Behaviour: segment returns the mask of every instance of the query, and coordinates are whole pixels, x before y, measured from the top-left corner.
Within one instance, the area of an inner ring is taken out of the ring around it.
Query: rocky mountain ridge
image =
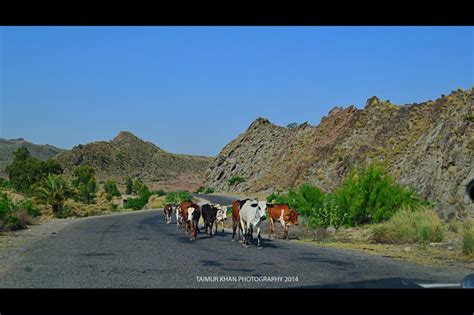
[[[469,179],[474,178],[474,107],[473,88],[465,91],[459,89],[435,100],[399,106],[372,96],[367,100],[364,109],[335,107],[315,126],[305,123],[291,129],[275,125],[263,117],[257,118],[248,129],[224,147],[211,164],[206,174],[206,185],[222,191],[248,192],[283,191],[304,183],[312,183],[329,192],[341,182],[352,166],[359,163],[370,163],[373,159],[385,161],[392,176],[400,183],[416,190],[420,195],[433,201],[443,217],[474,215],[473,205],[466,203],[464,189]],[[244,177],[246,181],[230,187],[227,180],[234,176]]]

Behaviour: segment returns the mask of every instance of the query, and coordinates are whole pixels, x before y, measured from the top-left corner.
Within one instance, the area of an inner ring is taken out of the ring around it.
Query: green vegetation
[[[197,194],[210,194],[215,192],[216,191],[212,188],[210,187],[206,187],[202,186],[198,188],[195,192]]]
[[[9,181],[5,179],[0,177],[0,189],[7,189],[11,187],[11,185]]]
[[[470,122],[474,122],[474,114],[471,114],[467,116],[466,119],[466,120]]]
[[[406,208],[399,211],[389,220],[387,222],[374,226],[371,231],[371,238],[374,242],[381,243],[389,243],[393,244],[408,243],[415,243],[426,244],[432,242],[440,242],[444,239],[443,228],[443,224],[435,212],[425,207],[420,207],[413,210]]]
[[[126,180],[126,190],[125,194],[129,195],[132,194],[133,182],[131,178],[132,177],[127,177]]]
[[[138,198],[129,199],[127,202],[124,207],[127,209],[139,210],[145,208],[143,207],[147,204],[150,197],[153,194],[146,185],[140,182],[141,183],[138,193],[137,191]]]
[[[133,179],[132,190],[132,194],[138,194],[146,187],[148,189],[144,183],[138,178],[134,180]]]
[[[240,183],[245,182],[245,178],[238,176],[234,176],[228,179],[228,183],[230,186],[234,186],[239,184]]]
[[[4,194],[0,194],[0,231],[9,231],[22,229],[26,228],[27,225],[32,223],[34,217],[39,216],[39,209],[38,209],[32,205],[30,200],[26,199],[22,201],[15,204],[9,199],[7,195],[3,193]]]
[[[465,223],[463,232],[462,241],[462,251],[464,255],[473,256],[474,256],[474,224],[471,219]]]
[[[31,156],[27,148],[21,147],[15,151],[12,163],[6,167],[6,171],[9,177],[11,187],[20,192],[28,194],[34,189],[34,185],[37,184],[49,174],[56,174],[58,175],[63,173],[63,167],[56,161],[52,160],[42,161]]]
[[[354,226],[367,223],[378,223],[389,219],[401,208],[413,209],[423,205],[428,205],[427,202],[417,197],[414,193],[395,183],[388,174],[384,166],[377,163],[373,163],[366,167],[357,167],[352,170],[340,186],[330,193],[326,193],[314,186],[307,184],[303,185],[296,189],[290,189],[287,194],[274,193],[269,196],[266,201],[276,203],[286,203],[308,218],[309,225],[314,228],[331,226],[338,227],[342,225],[349,226]]]
[[[95,177],[95,173],[94,168],[85,164],[74,169],[73,174],[75,178],[73,179],[72,184],[76,191],[75,197],[76,201],[80,201],[89,204],[93,203],[96,196],[97,190],[97,185]]]
[[[107,200],[111,201],[113,197],[120,197],[121,195],[121,194],[118,189],[117,186],[116,182],[112,180],[108,180],[103,184],[104,186],[104,192],[105,190]]]
[[[288,123],[286,126],[286,128],[291,129],[295,128],[299,126],[299,124],[295,122],[291,122],[293,123]]]
[[[62,216],[63,205],[66,199],[71,195],[71,191],[67,183],[64,178],[58,175],[49,174],[47,178],[44,179],[36,189],[35,194],[38,201],[51,205],[53,213],[57,218]]]
[[[166,196],[167,194],[167,192],[163,189],[160,189],[154,193],[159,197]]]
[[[165,199],[167,203],[173,203],[178,204],[186,200],[190,200],[193,198],[192,197],[188,191],[177,191],[173,192],[170,192],[167,194]]]
[[[388,174],[386,168],[382,164],[376,163],[372,163],[367,167],[358,167],[350,171],[348,175],[340,187],[333,192],[335,203],[347,213],[346,224],[353,225],[368,223],[377,223],[388,219],[394,215],[400,208],[405,207],[411,209],[423,205],[428,205],[427,202],[417,197],[413,191],[408,190],[400,185],[396,184]]]

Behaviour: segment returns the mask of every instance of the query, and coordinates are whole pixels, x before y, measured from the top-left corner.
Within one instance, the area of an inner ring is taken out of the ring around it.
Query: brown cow
[[[233,230],[232,241],[236,241],[234,239],[237,229],[238,229],[238,234],[239,242],[243,242],[243,231],[240,219],[240,208],[241,204],[246,203],[244,202],[250,199],[245,199],[243,200],[237,200],[232,202],[232,210],[233,208],[232,214],[232,218]],[[253,230],[251,226],[250,231],[250,239],[253,239]]]
[[[270,219],[271,227],[271,234],[275,239],[275,221],[279,221],[282,226],[284,230],[284,238],[288,239],[288,233],[289,225],[298,225],[298,213],[296,210],[292,210],[287,204],[272,204],[267,206],[268,211],[268,215]]]
[[[195,203],[189,200],[186,200],[180,203],[180,210],[183,220],[185,227],[185,233],[190,232],[190,239],[195,240],[199,231],[198,224],[201,215],[200,211],[200,207]]]
[[[232,202],[232,209],[233,207],[232,215],[233,233],[232,237],[232,241],[234,241],[235,236],[237,228],[238,228],[238,234],[239,242],[242,241],[242,227],[240,221],[240,200],[237,200]]]

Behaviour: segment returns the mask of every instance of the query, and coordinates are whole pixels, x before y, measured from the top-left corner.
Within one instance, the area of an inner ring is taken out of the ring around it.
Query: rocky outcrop
[[[362,111],[352,106],[347,108],[335,107],[316,127],[306,123],[291,129],[274,125],[266,119],[260,117],[243,133],[225,147],[211,164],[206,174],[206,185],[222,191],[252,192],[284,190],[305,183],[311,183],[329,191],[342,181],[350,168],[357,163],[369,163],[373,159],[385,161],[393,177],[400,183],[416,190],[420,195],[433,201],[443,217],[464,216],[470,211],[474,214],[473,205],[467,202],[464,191],[469,178],[474,178],[473,164],[474,160],[474,110],[473,89],[465,91],[458,89],[447,96],[443,96],[434,101],[398,106],[372,96]],[[246,181],[230,187],[227,180],[234,176],[244,177]]]

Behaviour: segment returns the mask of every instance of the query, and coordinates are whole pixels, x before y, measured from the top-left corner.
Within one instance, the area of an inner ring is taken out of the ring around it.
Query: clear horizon
[[[291,122],[317,124],[333,107],[354,105],[363,109],[366,99],[375,96],[399,105],[433,100],[458,88],[465,90],[474,87],[474,27],[0,27],[0,138],[22,138],[36,144],[48,144],[70,150],[74,145],[113,139],[121,131],[129,131],[171,153],[216,156],[223,147],[241,133],[259,116],[267,118],[273,123],[283,126]]]

